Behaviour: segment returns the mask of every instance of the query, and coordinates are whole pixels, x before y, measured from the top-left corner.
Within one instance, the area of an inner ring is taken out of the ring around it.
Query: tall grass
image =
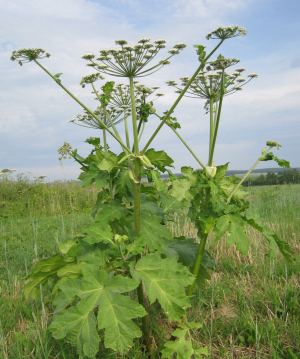
[[[293,265],[286,266],[280,254],[276,259],[266,257],[267,249],[265,241],[259,233],[254,230],[250,230],[251,246],[248,256],[241,256],[233,246],[227,248],[225,239],[213,244],[209,237],[208,249],[215,261],[217,267],[211,272],[212,280],[207,283],[203,291],[197,291],[193,298],[195,309],[190,315],[190,319],[202,322],[203,328],[194,332],[195,337],[202,345],[210,343],[210,358],[274,358],[291,359],[300,358],[300,284],[299,280],[300,264],[299,254],[300,218],[300,185],[286,185],[288,186],[250,188],[251,211],[259,213],[267,224],[276,230],[281,237],[290,243],[296,256]],[[21,181],[0,183],[0,200],[1,206],[0,231],[0,358],[6,359],[25,358],[78,358],[75,350],[62,342],[53,340],[47,332],[47,327],[52,314],[50,285],[33,301],[25,299],[22,293],[25,274],[31,270],[35,262],[56,252],[58,244],[74,237],[88,223],[92,221],[90,213],[95,201],[97,192],[94,187],[83,189],[75,182],[44,184],[35,184],[25,180]],[[152,334],[158,349],[162,348],[164,339],[168,339],[173,329],[167,322],[158,305],[153,305],[150,314],[155,319]],[[177,216],[170,228],[175,236],[183,235],[195,237],[196,231],[185,216]],[[134,348],[126,354],[126,358],[145,358],[138,341]],[[98,358],[115,358],[115,355],[103,348]]]

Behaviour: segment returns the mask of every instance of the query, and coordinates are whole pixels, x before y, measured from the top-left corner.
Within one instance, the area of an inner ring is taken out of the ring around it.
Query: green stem
[[[221,80],[221,96],[219,102],[218,108],[218,112],[215,126],[214,130],[214,134],[211,149],[209,159],[208,166],[213,166],[213,159],[215,147],[217,136],[219,125],[221,113],[222,105],[224,94],[223,95],[224,87],[224,71],[223,69]]]
[[[210,160],[212,144],[213,140],[214,132],[214,115],[213,117],[214,111],[213,107],[214,101],[212,96],[210,99],[210,134],[209,151],[209,158]]]
[[[133,131],[134,139],[134,153],[135,155],[139,155],[139,147],[138,132],[137,128],[136,109],[134,93],[134,90],[133,77],[131,77],[129,78],[130,82],[130,86],[131,100],[132,118]]]
[[[221,40],[220,42],[203,61],[197,69],[191,78],[174,103],[170,109],[164,117],[164,118],[151,137],[144,148],[141,152],[141,154],[144,154],[157,134],[160,130],[164,124],[169,118],[180,101],[198,74],[204,67],[206,62],[218,48],[222,43],[225,40]]]
[[[68,93],[70,97],[71,97],[82,107],[92,116],[99,122],[101,126],[107,130],[117,141],[122,147],[126,148],[127,152],[128,151],[131,155],[132,153],[129,148],[127,148],[119,138],[102,122],[92,111],[88,108],[78,99],[66,88],[60,83],[62,82],[58,82],[56,78],[45,68],[36,60],[34,60],[36,64],[44,70],[64,91]]]
[[[145,127],[145,122],[143,122],[142,128],[140,133],[139,136],[139,143],[142,137],[143,132]]]
[[[208,234],[204,234],[201,239],[199,246],[195,263],[193,270],[193,273],[197,279],[197,275],[198,276],[205,247],[208,236]],[[206,195],[205,199],[204,208],[207,209],[209,208],[210,194],[210,188],[206,188]],[[193,283],[189,286],[187,293],[187,296],[192,296],[196,283],[196,278]]]
[[[140,206],[141,184],[141,166],[140,161],[137,157],[134,161],[134,169],[135,173],[134,178],[135,178],[134,185],[134,230],[136,237],[140,232]],[[134,140],[134,151],[135,155],[139,155],[139,147],[137,126],[136,113],[135,99],[134,94],[134,90],[133,77],[130,77],[131,109],[132,107],[132,120]],[[146,347],[150,350],[150,345],[149,318],[147,314],[146,316],[142,317],[142,330]],[[146,297],[144,291],[143,285],[143,281],[141,281],[137,289],[138,299],[140,304],[145,308],[147,307],[146,302]],[[142,257],[139,255],[136,256],[136,262]]]
[[[135,167],[134,198],[134,226],[135,230],[134,231],[136,237],[140,232],[140,201],[141,187],[140,160],[135,158]],[[142,317],[142,329],[144,337],[144,341],[147,349],[150,349],[150,341],[149,322],[148,315]],[[146,309],[147,305],[146,303],[146,299],[143,286],[143,281],[141,281],[137,289],[138,299],[140,304]],[[141,255],[136,255],[136,262],[141,258]]]
[[[195,263],[193,270],[193,273],[197,279],[197,277],[199,272],[204,251],[208,234],[205,234],[201,239],[199,246],[197,255]],[[189,286],[187,293],[187,296],[192,296],[196,283],[196,278],[193,283]]]
[[[105,156],[106,158],[107,150],[107,144],[106,135],[106,131],[103,127],[102,131],[103,129],[103,136],[104,148]]]
[[[196,160],[201,166],[204,170],[205,169],[205,165],[200,161],[196,155],[192,150],[181,136],[173,127],[169,126],[174,132],[186,147],[190,152]]]
[[[230,194],[227,200],[227,204],[229,203],[232,197],[236,191],[242,184],[244,181],[248,176],[261,160],[259,159],[258,159],[245,175],[236,186]],[[264,154],[268,153],[271,149],[273,147],[270,147]]]
[[[126,141],[127,147],[130,148],[130,141],[128,127],[127,117],[124,113],[124,121],[125,127]]]

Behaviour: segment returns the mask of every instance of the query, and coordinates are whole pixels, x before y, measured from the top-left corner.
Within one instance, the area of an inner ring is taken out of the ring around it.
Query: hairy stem
[[[139,155],[139,147],[138,132],[137,128],[136,109],[134,93],[134,90],[133,77],[130,77],[130,86],[131,100],[132,118],[133,131],[134,139],[134,153],[135,155]]]
[[[104,148],[105,156],[106,158],[107,150],[107,144],[106,135],[106,131],[103,127],[103,136]]]
[[[68,93],[70,97],[71,97],[82,107],[101,124],[101,126],[107,130],[117,141],[118,143],[128,151],[128,153],[132,154],[132,153],[129,148],[128,149],[125,145],[101,120],[88,108],[78,99],[66,88],[60,83],[62,82],[58,82],[56,78],[45,68],[36,60],[34,60],[36,64],[42,68],[52,79],[56,81],[56,82],[64,91]]]
[[[137,157],[134,161],[134,169],[135,173],[134,178],[135,178],[134,185],[134,231],[136,237],[140,232],[140,205],[141,183],[141,165],[140,161]],[[135,155],[139,155],[139,144],[137,127],[136,112],[133,78],[131,76],[130,79],[131,107],[132,109],[132,120],[134,140],[134,151]],[[146,316],[142,317],[142,330],[144,338],[144,342],[147,348],[150,349],[150,341],[149,322],[149,318],[147,314]],[[146,302],[146,296],[144,292],[143,281],[141,281],[137,289],[138,299],[140,304],[145,308],[147,307]],[[139,255],[136,256],[136,262],[142,257]]]
[[[208,236],[208,234],[204,234],[201,239],[198,250],[196,259],[193,270],[193,273],[197,279],[197,275],[198,276],[205,247]],[[209,208],[210,194],[210,188],[206,188],[206,193],[204,206],[206,210],[207,209]],[[187,293],[188,296],[192,296],[196,283],[196,278],[193,283],[189,286]]]
[[[199,72],[204,68],[205,64],[208,59],[218,48],[222,43],[225,40],[221,40],[219,44],[213,49],[209,55],[207,55],[203,62],[202,62],[193,75],[172,106],[165,116],[163,120],[154,132],[144,148],[141,153],[144,154],[157,134],[160,130],[164,124],[169,118],[172,113],[190,86]]]
[[[214,111],[213,106],[214,102],[212,96],[210,99],[210,134],[209,151],[209,158],[210,160],[212,145],[214,133],[214,127],[215,129],[214,122]]]
[[[259,159],[258,159],[245,175],[236,186],[230,194],[227,200],[226,204],[228,204],[230,201],[232,197],[236,191],[242,184],[244,181],[248,176],[261,160]],[[270,147],[264,154],[268,153],[271,149],[273,147]]]
[[[129,149],[130,147],[130,141],[128,127],[127,117],[124,112],[124,120],[125,128],[126,140],[126,144]]]
[[[213,166],[213,159],[216,142],[219,125],[221,113],[222,105],[224,94],[223,95],[224,87],[224,70],[222,71],[221,84],[221,96],[219,101],[217,117],[215,126],[214,127],[214,132],[209,159],[208,166]]]
[[[204,234],[206,235],[202,236],[199,246],[195,263],[193,270],[193,273],[195,276],[197,278],[200,268],[206,243],[208,235],[209,234]],[[196,278],[194,281],[189,287],[187,292],[187,296],[192,296],[196,283]]]

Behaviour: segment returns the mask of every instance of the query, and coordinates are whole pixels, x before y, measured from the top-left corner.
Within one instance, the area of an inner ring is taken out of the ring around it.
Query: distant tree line
[[[291,169],[293,170],[284,171],[277,174],[273,172],[269,172],[265,175],[261,174],[258,178],[254,179],[249,178],[243,182],[243,186],[255,186],[272,185],[293,184],[299,184],[300,182],[300,173],[295,169]]]

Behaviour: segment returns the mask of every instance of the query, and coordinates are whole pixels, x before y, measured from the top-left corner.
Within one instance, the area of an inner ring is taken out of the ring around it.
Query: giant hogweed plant
[[[79,177],[84,187],[95,183],[99,191],[96,205],[93,212],[94,222],[81,230],[82,234],[74,239],[59,245],[59,253],[36,264],[24,288],[25,295],[34,297],[41,286],[50,281],[54,298],[53,304],[55,309],[49,330],[56,339],[63,339],[75,346],[80,357],[94,358],[100,347],[100,337],[104,336],[104,347],[123,354],[131,348],[135,339],[142,337],[146,352],[154,351],[149,305],[158,301],[167,320],[178,323],[171,339],[161,352],[161,358],[184,358],[197,357],[207,354],[207,349],[197,346],[193,339],[193,333],[201,324],[188,322],[187,317],[195,285],[201,289],[209,275],[207,269],[214,267],[214,262],[205,248],[208,234],[212,233],[214,242],[226,235],[227,245],[235,243],[237,249],[244,255],[248,251],[250,240],[246,235],[247,226],[252,226],[263,233],[270,245],[271,257],[279,249],[286,259],[290,261],[290,249],[275,233],[247,212],[249,204],[245,198],[247,194],[239,188],[246,176],[241,180],[235,177],[225,177],[228,164],[214,167],[213,159],[224,96],[240,90],[244,82],[239,76],[244,69],[237,69],[230,75],[226,69],[237,63],[237,59],[226,59],[221,55],[212,62],[211,57],[225,40],[246,34],[246,30],[237,26],[231,26],[213,31],[206,37],[220,40],[216,47],[207,55],[204,46],[195,45],[200,64],[192,76],[182,78],[182,86],[177,88],[179,95],[170,109],[160,116],[156,112],[152,101],[148,98],[158,87],[150,89],[137,83],[136,78],[150,75],[169,63],[172,56],[179,54],[186,45],[178,42],[170,51],[167,58],[150,65],[159,51],[165,47],[165,40],[157,39],[152,44],[148,38],[141,38],[135,46],[129,46],[125,40],[116,40],[119,47],[100,51],[100,57],[88,52],[82,57],[98,72],[82,79],[81,86],[90,86],[99,104],[95,111],[88,108],[61,83],[61,73],[52,75],[38,60],[51,55],[40,49],[25,49],[13,52],[11,59],[20,62],[35,62],[65,91],[83,108],[84,113],[73,118],[72,122],[102,130],[103,147],[99,137],[92,137],[85,141],[94,147],[86,158],[81,157],[67,142],[59,149],[60,159],[72,156],[81,166],[82,172]],[[192,96],[206,99],[205,107],[210,116],[209,157],[207,166],[203,164],[178,132],[180,125],[171,115],[183,96]],[[174,162],[165,152],[148,147],[164,125],[170,127],[202,167],[203,171],[195,171],[190,167],[181,168],[183,177],[177,178],[170,170]],[[173,238],[166,224],[173,219],[173,214],[185,211],[198,230],[199,243],[193,238]],[[269,141],[247,176],[259,161],[276,160],[279,165],[289,167],[288,162],[279,159],[269,150],[280,146],[277,142]],[[158,116],[162,121],[141,150],[143,130],[151,114]],[[99,92],[95,87],[95,82],[103,78],[103,74],[127,78],[128,84],[115,84],[111,81],[102,86]],[[107,131],[120,144],[121,152],[116,154],[109,150],[106,138]],[[116,127],[124,120],[125,142],[121,137]],[[170,178],[167,184],[160,180],[160,172],[169,172]],[[153,185],[147,187],[141,183],[141,175],[148,177]],[[131,117],[133,131],[131,144],[127,121]],[[169,81],[169,85],[178,86],[174,81]]]

